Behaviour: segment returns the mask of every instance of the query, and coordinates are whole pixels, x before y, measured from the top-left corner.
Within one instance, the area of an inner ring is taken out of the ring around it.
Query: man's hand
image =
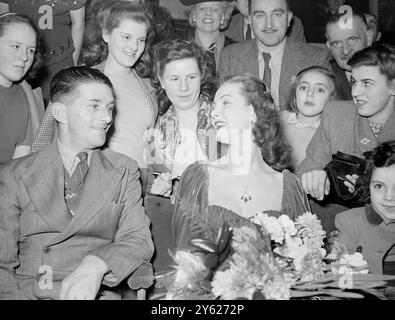
[[[323,170],[313,170],[302,175],[301,179],[302,185],[306,193],[310,195],[320,201],[324,199],[324,196],[329,194],[330,188],[330,182],[327,176],[327,173]]]
[[[99,258],[91,255],[89,255],[83,258],[83,259],[76,269],[65,278],[63,279],[59,295],[59,300],[94,300],[99,290],[104,274],[109,271],[107,264]]]

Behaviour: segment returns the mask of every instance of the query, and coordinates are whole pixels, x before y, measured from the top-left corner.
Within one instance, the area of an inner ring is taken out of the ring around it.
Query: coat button
[[[51,248],[47,246],[46,246],[43,248],[43,252],[47,254],[48,253],[51,251]]]

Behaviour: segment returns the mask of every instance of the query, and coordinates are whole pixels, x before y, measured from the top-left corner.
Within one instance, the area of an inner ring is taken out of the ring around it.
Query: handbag
[[[330,202],[337,203],[351,208],[352,207],[364,206],[369,200],[369,195],[365,189],[361,184],[357,183],[355,187],[355,191],[352,193],[349,192],[348,187],[343,183],[347,181],[346,176],[355,174],[360,177],[364,176],[366,165],[366,161],[356,156],[343,153],[339,151],[337,153],[332,155],[332,160],[326,165],[324,169],[326,172],[331,186],[329,196]]]

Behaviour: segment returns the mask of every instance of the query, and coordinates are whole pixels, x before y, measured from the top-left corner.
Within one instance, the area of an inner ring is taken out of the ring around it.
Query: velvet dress
[[[230,227],[252,226],[252,223],[250,219],[241,216],[231,210],[218,205],[210,205],[208,202],[208,194],[209,178],[207,164],[199,163],[194,163],[187,168],[181,178],[178,189],[175,208],[172,221],[172,228],[174,245],[177,250],[182,249],[188,250],[190,248],[189,241],[193,238],[200,237],[214,241],[224,221],[227,221]],[[283,170],[283,186],[282,207],[281,211],[269,210],[263,212],[273,216],[278,217],[281,215],[287,215],[294,220],[297,216],[301,215],[310,210],[309,202],[298,179],[289,170]]]

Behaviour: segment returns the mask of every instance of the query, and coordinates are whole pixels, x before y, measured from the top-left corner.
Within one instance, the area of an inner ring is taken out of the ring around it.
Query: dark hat
[[[232,2],[236,0],[178,0],[185,6],[189,6],[194,5],[205,2]]]

